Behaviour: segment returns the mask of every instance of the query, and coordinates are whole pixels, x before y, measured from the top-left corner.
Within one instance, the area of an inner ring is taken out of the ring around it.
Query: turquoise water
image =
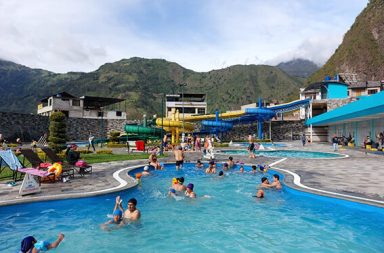
[[[284,143],[277,143],[265,142],[263,142],[258,144],[262,144],[265,147],[284,147],[288,146]],[[231,146],[235,146],[248,147],[249,145],[249,143],[245,142],[233,142]]]
[[[315,152],[309,151],[284,150],[260,150],[253,152],[257,155],[269,157],[278,157],[299,158],[309,159],[320,158],[338,158],[345,157],[341,155],[336,153]],[[248,151],[246,150],[221,150],[220,153],[231,155],[248,155]]]
[[[248,173],[242,174],[230,172],[222,179],[210,175],[206,175],[200,170],[196,170],[191,164],[187,164],[183,170],[175,171],[174,165],[167,166],[166,171],[154,171],[152,176],[143,178],[143,187],[120,192],[125,207],[129,198],[134,197],[138,198],[138,207],[142,212],[141,222],[108,232],[101,230],[99,225],[107,220],[107,215],[111,214],[116,194],[104,195],[99,197],[35,203],[4,207],[0,207],[0,252],[17,252],[22,237],[33,234],[37,239],[54,240],[61,230],[65,235],[65,239],[58,249],[52,252],[91,252],[95,253],[110,252],[231,252],[384,252],[384,209],[299,192],[285,187],[282,191],[267,190],[265,199],[256,199],[252,197],[263,174],[252,175]],[[167,197],[166,193],[173,176],[185,176],[185,183],[193,182],[198,198],[177,200]],[[272,179],[272,174],[267,174],[268,178]]]

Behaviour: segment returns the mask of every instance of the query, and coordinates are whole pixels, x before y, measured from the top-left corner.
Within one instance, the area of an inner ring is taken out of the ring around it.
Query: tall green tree
[[[49,134],[48,143],[49,147],[55,151],[57,153],[58,153],[66,147],[66,119],[65,115],[61,112],[54,112],[50,117]]]

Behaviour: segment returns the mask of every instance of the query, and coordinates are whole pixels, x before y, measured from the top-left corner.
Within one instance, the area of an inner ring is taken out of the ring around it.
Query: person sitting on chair
[[[66,158],[69,164],[74,165],[80,158],[80,154],[77,150],[77,146],[76,144],[72,144],[69,148],[67,148],[66,154]]]

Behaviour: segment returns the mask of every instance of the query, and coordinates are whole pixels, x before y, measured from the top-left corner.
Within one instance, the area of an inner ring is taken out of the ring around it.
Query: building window
[[[121,117],[122,116],[122,112],[120,111],[116,111],[116,116]]]
[[[205,114],[205,108],[198,108],[198,114]]]
[[[368,94],[371,95],[372,94],[376,94],[377,92],[377,90],[368,90]]]
[[[80,106],[80,100],[72,100],[72,106]]]
[[[99,111],[98,113],[98,117],[104,117],[104,112],[103,111]]]
[[[52,98],[49,98],[48,101],[48,106],[51,106],[52,104]]]

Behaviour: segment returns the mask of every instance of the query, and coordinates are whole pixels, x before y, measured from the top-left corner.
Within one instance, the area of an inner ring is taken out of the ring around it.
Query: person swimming
[[[172,188],[179,192],[182,192],[186,190],[186,187],[183,185],[184,181],[184,177],[179,177],[181,178],[176,178],[175,182],[173,179],[173,181]]]
[[[223,166],[223,170],[226,171],[230,168],[229,167],[228,163],[224,163]]]
[[[50,243],[46,241],[38,241],[32,236],[28,236],[24,238],[21,242],[20,253],[37,253],[43,251],[47,251],[51,249],[57,248],[64,238],[64,234],[61,233],[60,232],[56,241],[52,243]]]
[[[200,161],[202,160],[198,160],[196,164],[196,167],[199,168],[204,168],[204,164]]]
[[[264,194],[265,196],[264,191],[263,189],[259,189],[257,192],[256,196],[253,197],[260,198],[264,198]]]
[[[257,166],[255,165],[253,165],[251,166],[252,170],[252,174],[256,174],[257,170]]]
[[[240,173],[244,173],[244,166],[240,166],[239,171]]]
[[[220,171],[218,175],[220,177],[224,177],[224,172],[222,171]]]
[[[193,190],[194,189],[194,185],[191,183],[189,183],[186,188],[185,195],[187,197],[192,198],[196,198],[196,195]]]
[[[205,170],[206,174],[216,174],[216,167],[214,161],[210,161],[209,166],[206,170],[206,172]]]
[[[115,204],[113,212],[113,218],[110,220],[101,225],[101,228],[104,230],[109,230],[112,229],[108,226],[111,224],[116,224],[116,228],[118,228],[124,225],[123,218],[123,214],[122,201],[120,197],[121,196],[117,196],[115,202]]]

